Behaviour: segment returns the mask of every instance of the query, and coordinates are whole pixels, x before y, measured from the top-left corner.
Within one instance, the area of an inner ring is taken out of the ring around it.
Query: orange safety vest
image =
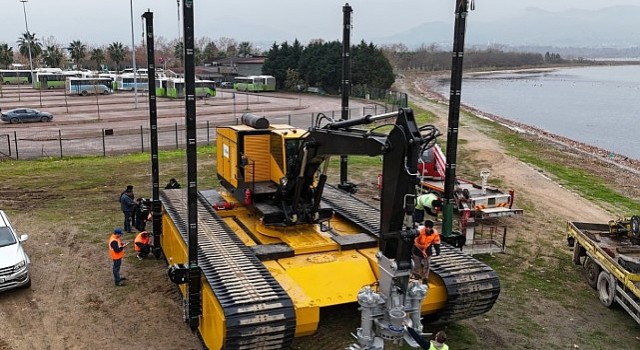
[[[119,235],[113,234],[112,234],[110,238],[108,243],[110,255],[113,261],[114,260],[118,260],[123,258],[124,256],[124,248],[121,252],[116,252],[112,249],[111,244],[114,241],[118,242],[118,246],[122,246],[122,242]]]
[[[148,245],[150,242],[150,238],[148,235],[146,238],[142,236],[142,232],[136,236],[136,237],[134,241],[134,248],[136,252],[139,252],[141,249],[138,245],[137,243],[141,243],[145,245]]]
[[[420,230],[420,234],[414,239],[414,243],[417,248],[422,251],[423,255],[427,257],[427,249],[430,245],[435,244],[440,244],[440,235],[437,230],[433,229],[433,233],[429,235],[426,234],[426,227],[423,226]]]

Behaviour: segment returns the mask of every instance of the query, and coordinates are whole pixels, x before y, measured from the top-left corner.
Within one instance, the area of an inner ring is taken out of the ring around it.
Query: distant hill
[[[538,46],[554,47],[615,48],[619,49],[640,46],[640,26],[638,22],[640,15],[640,6],[613,6],[598,11],[588,10],[569,10],[561,12],[550,12],[534,8],[528,8],[521,14],[512,18],[491,22],[478,22],[473,20],[473,12],[468,13],[466,42],[467,46],[479,45]],[[450,45],[453,37],[453,25],[441,22],[429,22],[393,36],[371,40],[376,44],[395,43],[403,43],[411,49],[416,48],[423,44],[428,45],[435,43],[443,45]]]

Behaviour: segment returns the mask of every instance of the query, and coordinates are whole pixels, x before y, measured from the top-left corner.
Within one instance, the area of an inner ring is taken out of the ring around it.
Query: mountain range
[[[474,21],[472,10],[468,15],[465,42],[467,46],[483,46],[492,45],[600,48],[604,47],[618,49],[640,46],[640,26],[638,22],[640,15],[640,6],[612,6],[597,11],[576,9],[559,12],[551,12],[531,7],[514,17],[490,22]],[[453,37],[453,24],[441,22],[428,22],[392,36],[372,39],[375,44],[403,43],[410,49],[432,44],[450,45]]]

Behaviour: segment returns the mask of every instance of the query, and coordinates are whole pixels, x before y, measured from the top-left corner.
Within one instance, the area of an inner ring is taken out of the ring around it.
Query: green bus
[[[234,89],[237,91],[253,92],[257,92],[276,91],[276,81],[275,77],[266,75],[261,75],[257,76],[238,77],[234,78]]]
[[[80,78],[89,75],[88,73],[76,71],[63,71],[58,69],[58,71],[50,70],[52,71],[38,71],[35,76],[35,80],[32,86],[37,89],[60,89],[65,88],[65,83],[67,78],[74,77]]]
[[[0,82],[3,84],[21,85],[26,84],[32,84],[32,71],[28,70],[0,70]]]
[[[184,79],[180,78],[160,78],[156,80],[156,96],[160,97],[181,98],[185,96],[184,94],[185,86]],[[195,83],[195,93],[196,97],[212,97],[216,96],[215,82],[208,80],[197,80]]]

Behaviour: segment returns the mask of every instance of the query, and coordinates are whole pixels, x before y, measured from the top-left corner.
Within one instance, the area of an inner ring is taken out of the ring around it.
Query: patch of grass
[[[105,157],[74,157],[61,159],[17,160],[2,161],[4,181],[0,193],[4,199],[3,208],[10,212],[22,212],[26,210],[53,226],[72,224],[80,229],[79,238],[92,243],[98,242],[97,234],[110,232],[115,227],[122,226],[122,214],[120,210],[119,195],[129,183],[134,185],[134,192],[137,197],[151,197],[152,190],[150,156],[147,152],[134,154]],[[186,182],[186,156],[184,150],[159,152],[160,183],[161,189],[171,176],[178,178],[180,182]],[[198,188],[212,188],[217,182],[215,171],[215,146],[198,147]],[[101,242],[104,237],[98,234]]]
[[[539,337],[545,333],[544,328],[534,320],[528,317],[523,316],[518,318],[516,323],[512,325],[512,331],[515,333],[520,334],[525,337],[531,339]]]
[[[597,331],[582,332],[578,332],[581,333],[580,338],[583,339],[584,345],[594,349],[598,348],[604,348],[608,347],[607,344],[616,344],[616,339],[612,335],[596,330]]]
[[[592,174],[582,167],[563,162],[559,150],[547,147],[538,140],[528,138],[494,123],[494,127],[487,133],[495,139],[500,140],[509,154],[539,169],[550,176],[561,185],[574,191],[589,200],[607,203],[624,211],[634,213],[640,211],[640,203],[625,196],[609,186],[607,180]],[[479,119],[479,123],[492,123],[489,121]]]

